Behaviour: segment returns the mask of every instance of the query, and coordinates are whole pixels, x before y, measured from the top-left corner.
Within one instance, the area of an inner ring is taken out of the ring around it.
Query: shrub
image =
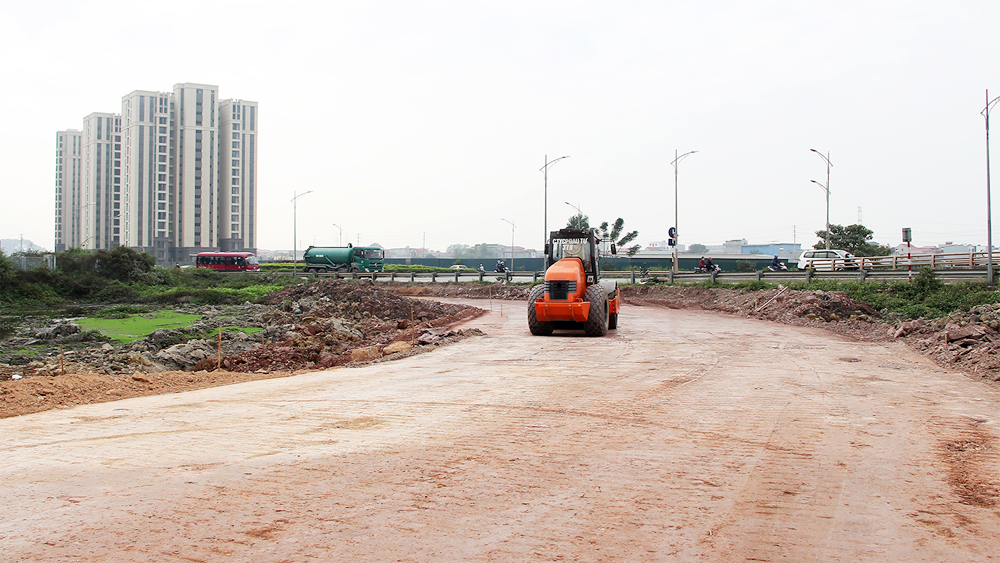
[[[93,317],[109,319],[117,319],[126,318],[135,314],[140,314],[149,313],[149,309],[144,307],[140,307],[128,305],[120,305],[101,309],[91,315]]]
[[[112,302],[131,301],[138,300],[140,296],[139,292],[131,287],[118,281],[113,281],[92,296],[94,300],[105,302]]]

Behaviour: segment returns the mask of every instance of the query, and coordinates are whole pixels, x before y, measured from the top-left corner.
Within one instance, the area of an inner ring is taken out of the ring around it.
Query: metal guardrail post
[[[437,272],[431,272],[431,281],[434,282],[436,281]]]
[[[670,283],[674,283],[675,275],[673,271],[671,270],[669,273],[669,281]]]
[[[459,278],[460,274],[459,271],[456,271],[455,274],[455,281],[456,283],[459,282]]]
[[[411,272],[410,275],[410,282],[414,282],[415,280],[415,272]]]
[[[763,270],[759,270],[758,272],[757,270],[757,281],[761,281],[763,277]]]
[[[479,282],[483,282],[485,273],[481,271],[480,271],[478,275],[479,277]]]
[[[635,272],[635,270],[632,270],[631,273],[631,283],[634,284],[636,283]]]
[[[711,283],[716,283],[717,273],[714,269],[711,273]]]
[[[812,269],[806,269],[806,276],[805,274],[806,280],[807,285],[811,282],[813,271]]]

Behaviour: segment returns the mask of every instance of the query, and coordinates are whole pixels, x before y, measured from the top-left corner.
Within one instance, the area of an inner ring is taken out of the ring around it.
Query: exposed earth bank
[[[455,330],[456,325],[487,312],[482,309],[433,301],[433,297],[508,300],[525,300],[530,287],[518,285],[375,283],[369,281],[325,280],[272,293],[266,303],[183,309],[203,316],[197,326],[177,331],[161,330],[124,347],[99,342],[80,349],[80,333],[71,326],[44,327],[8,340],[17,344],[44,338],[54,350],[47,358],[20,365],[0,364],[0,418],[58,408],[291,375],[296,371],[322,369],[400,358],[479,333],[475,330]],[[1000,373],[1000,335],[995,331],[1000,321],[1000,304],[982,306],[936,320],[893,321],[841,292],[797,291],[784,288],[756,291],[699,287],[646,285],[621,287],[625,305],[702,309],[802,326],[821,327],[861,341],[900,340],[943,365],[996,382]],[[253,334],[223,332],[222,340],[191,338],[207,330],[235,324],[263,329]],[[77,350],[61,355],[56,351],[60,343],[77,343]]]

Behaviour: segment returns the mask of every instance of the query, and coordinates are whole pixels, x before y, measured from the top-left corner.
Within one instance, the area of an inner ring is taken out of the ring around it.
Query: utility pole
[[[986,99],[987,103],[984,109],[981,113],[985,119],[986,135],[986,157],[987,179],[987,231],[988,263],[987,280],[988,286],[992,288],[994,280],[992,245],[991,210],[990,160],[989,159],[989,115],[991,110],[1000,98],[1000,97],[990,100],[987,88],[986,93]]]
[[[675,148],[675,159],[670,163],[675,169],[675,219],[673,227],[675,229],[672,265],[672,270],[674,274],[678,273],[678,247],[679,241],[678,218],[678,172],[680,160],[699,151],[690,151],[682,155],[678,156],[678,152]]]
[[[546,243],[547,245],[549,233],[547,227],[547,172],[549,167],[561,160],[569,157],[568,155],[556,158],[551,161],[547,160],[547,155],[544,155],[545,163],[540,170],[544,172],[544,184],[543,207],[543,227],[544,231],[543,236],[543,248]]]
[[[815,149],[809,149],[813,152],[823,158],[827,165],[827,180],[825,185],[813,180],[812,181],[823,188],[826,194],[826,228],[825,247],[828,251],[831,247],[830,236],[829,207],[830,191],[830,169],[832,166],[829,156],[829,150],[825,156]]]

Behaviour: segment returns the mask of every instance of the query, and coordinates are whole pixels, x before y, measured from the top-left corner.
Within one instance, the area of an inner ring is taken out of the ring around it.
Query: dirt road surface
[[[426,354],[397,361],[168,395],[144,397],[0,420],[0,559],[12,561],[295,561],[992,561],[1000,559],[999,394],[993,387],[939,367],[900,345],[860,344],[826,332],[710,313],[631,306],[622,310],[620,329],[605,338],[529,336],[522,303],[493,303],[493,313],[467,323],[487,333]]]

